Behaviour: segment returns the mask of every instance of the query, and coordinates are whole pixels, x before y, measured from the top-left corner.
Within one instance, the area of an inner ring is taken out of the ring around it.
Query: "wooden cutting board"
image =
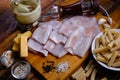
[[[66,55],[61,58],[58,58],[54,56],[49,53],[50,54],[46,57],[44,57],[41,55],[35,54],[31,52],[29,52],[29,55],[26,59],[34,68],[48,80],[64,80],[71,75],[74,71],[78,69],[88,56],[90,52],[89,50],[84,56],[84,57],[81,58],[77,56],[72,56],[74,55],[68,54]],[[44,62],[45,63],[48,61],[53,61],[54,62],[54,66],[56,66],[60,63],[63,63],[67,61],[70,66],[68,70],[63,73],[59,73],[55,71],[52,71],[48,73],[45,73],[45,72],[42,67]],[[57,4],[62,4],[63,5],[67,4],[70,4],[79,0],[71,0],[67,1],[69,0],[63,0],[65,1],[61,3],[60,2],[57,2]],[[63,4],[62,3],[65,3]]]
[[[85,57],[79,58],[81,57],[74,56],[70,54],[67,54],[61,58],[57,58],[50,54],[46,57],[44,57],[41,55],[36,54],[29,52],[29,55],[26,59],[34,68],[48,80],[63,80],[70,76],[76,69],[78,69],[85,60],[89,54],[91,52],[89,51],[83,56]],[[54,61],[56,67],[58,65],[56,64],[62,63],[67,61],[69,63],[70,67],[67,69],[69,70],[67,70],[63,73],[57,73],[56,71],[52,71],[48,73],[45,73],[45,72],[42,67],[44,62],[45,63],[48,61]]]
[[[80,58],[81,57],[74,56],[70,54],[68,54],[64,56],[61,58],[57,58],[50,54],[46,57],[41,56],[43,55],[34,54],[30,52],[29,51],[29,55],[26,59],[34,68],[48,80],[63,80],[70,76],[76,69],[78,69],[87,57],[89,54],[89,52],[86,53],[84,57]],[[67,61],[69,63],[70,67],[67,69],[69,70],[67,70],[63,73],[59,73],[55,71],[52,71],[48,73],[45,73],[45,72],[42,67],[44,62],[45,63],[48,61],[54,61],[56,67],[58,65],[56,64],[62,63]]]

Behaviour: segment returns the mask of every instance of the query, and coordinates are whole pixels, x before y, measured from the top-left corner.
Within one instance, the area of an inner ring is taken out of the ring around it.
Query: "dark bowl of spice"
[[[31,67],[29,63],[26,61],[19,61],[15,62],[11,68],[11,73],[14,78],[19,79],[25,79],[30,72],[31,71]]]

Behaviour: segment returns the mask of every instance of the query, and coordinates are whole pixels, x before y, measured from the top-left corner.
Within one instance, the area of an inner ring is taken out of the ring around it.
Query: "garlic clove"
[[[98,21],[98,25],[105,24],[103,23],[107,22],[105,18],[100,18]]]
[[[112,24],[112,18],[108,17],[107,20],[109,24]]]
[[[109,24],[103,24],[104,28],[111,28]]]
[[[6,57],[7,58],[12,58],[12,51],[10,50],[6,50],[8,51],[3,52],[2,56]]]
[[[7,58],[3,57],[0,59],[1,64],[6,67],[8,68],[13,64],[14,60],[13,59],[9,60]]]
[[[14,60],[12,56],[12,51],[10,50],[8,50],[4,52],[3,53],[0,58],[0,61],[2,65],[7,67],[8,68],[9,67],[13,64]]]
[[[2,65],[7,67],[8,63],[8,60],[4,57],[3,56],[0,60],[0,61]]]

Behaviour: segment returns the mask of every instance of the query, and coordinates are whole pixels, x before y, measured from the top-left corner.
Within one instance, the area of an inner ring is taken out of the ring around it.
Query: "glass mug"
[[[22,24],[26,24],[24,25],[29,24],[30,24],[36,21],[40,18],[41,14],[41,5],[40,0],[11,0],[11,7],[13,11],[14,16],[19,23]]]

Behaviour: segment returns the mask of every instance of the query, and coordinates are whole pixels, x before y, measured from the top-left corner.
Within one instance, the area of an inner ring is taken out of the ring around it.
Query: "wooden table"
[[[84,57],[82,58],[76,57],[78,56],[73,56],[69,55],[65,56],[62,58],[58,59],[49,54],[46,58],[36,55],[30,52],[29,51],[29,55],[26,59],[36,70],[46,78],[52,80],[57,80],[64,79],[71,75],[74,71],[78,69],[80,66],[85,60],[88,56],[90,52],[90,50],[88,50],[88,51]],[[11,11],[9,7],[10,0],[7,1],[9,2],[0,1],[0,2],[3,7],[0,7],[0,32],[2,37],[0,37],[0,53],[1,55],[3,51],[9,49],[12,44],[13,40],[14,36],[15,37],[19,30],[15,27],[16,23],[15,18],[14,20],[11,12]],[[49,74],[47,74],[43,72],[41,67],[43,62],[48,61],[46,60],[50,60],[55,61],[56,64],[60,62],[63,62],[67,60],[70,62],[70,65],[74,65],[69,69],[70,70],[66,72],[68,73],[59,74],[61,75],[57,75],[55,74],[57,73],[53,72]],[[116,28],[120,27],[120,7],[117,7],[110,15],[110,16],[114,21],[112,26],[115,28],[118,27]],[[42,10],[46,11],[48,8],[48,6],[52,4],[55,0],[50,0],[49,4],[47,0],[41,0],[42,2]],[[78,0],[65,0],[66,4],[67,2],[68,1],[70,3],[78,1]],[[102,4],[110,0],[99,0],[100,2],[100,4]],[[97,15],[97,19],[99,19],[102,15],[103,14],[99,13]],[[15,25],[12,27],[11,28],[11,22],[12,20],[12,24],[13,22],[15,23],[13,24],[12,25]],[[12,16],[10,17],[3,17],[5,16]],[[3,5],[8,5],[4,7]],[[46,3],[47,1],[47,5],[46,7]],[[10,30],[9,32],[6,30]],[[39,63],[37,62],[35,61],[39,61]],[[4,23],[5,25],[2,24]],[[1,3],[2,2],[4,3]],[[7,35],[4,35],[5,34]]]

